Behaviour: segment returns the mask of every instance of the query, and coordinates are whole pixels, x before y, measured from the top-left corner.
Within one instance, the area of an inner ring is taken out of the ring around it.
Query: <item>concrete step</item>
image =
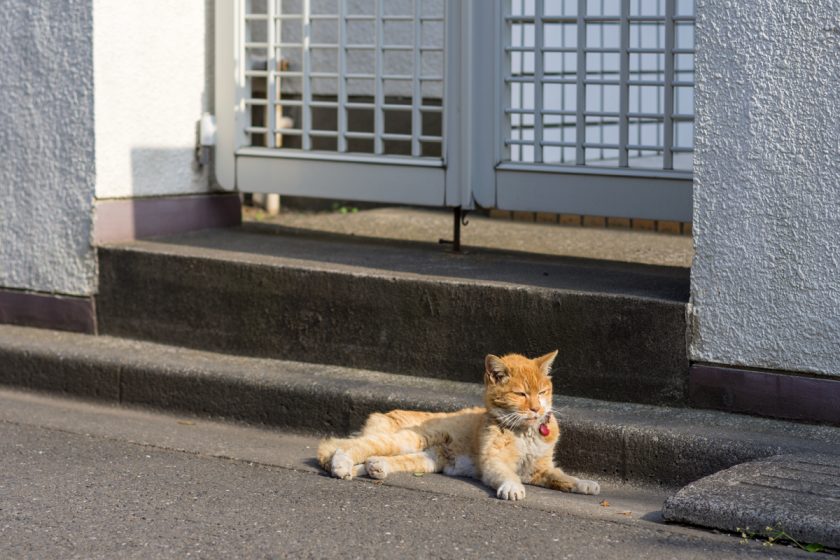
[[[554,379],[559,393],[600,399],[674,405],[686,402],[687,371],[685,311],[689,290],[688,269],[534,255],[479,249],[456,255],[437,245],[375,240],[316,233],[296,234],[287,230],[265,231],[242,228],[209,231],[103,248],[99,251],[100,280],[97,307],[100,333],[226,353],[331,364],[458,381],[476,381],[485,354],[513,352],[536,355],[559,348]]]
[[[228,355],[106,336],[92,336],[0,325],[0,384],[129,405],[135,405],[318,433],[345,434],[357,429],[369,413],[399,408],[430,410],[452,410],[480,403],[481,388],[478,384],[392,374],[325,365]],[[676,487],[744,461],[785,453],[819,453],[840,455],[840,428],[799,424],[716,412],[601,401],[561,395],[555,397],[563,434],[557,449],[558,461],[566,468],[595,477]]]

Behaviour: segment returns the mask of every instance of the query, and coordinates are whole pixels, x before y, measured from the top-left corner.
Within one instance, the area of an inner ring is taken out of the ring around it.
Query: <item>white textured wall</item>
[[[692,360],[840,375],[840,0],[781,1],[777,0],[722,1],[697,0],[697,58],[695,189],[694,229],[696,252],[692,274],[693,329],[690,352]]]
[[[207,173],[195,166],[194,155],[197,121],[206,106],[205,55],[205,1],[131,0],[93,0],[96,145],[96,197],[103,198],[178,194],[207,191]]]
[[[91,216],[94,194],[94,135],[91,0],[5,0],[0,9],[0,166],[0,287],[78,295],[90,295],[94,286],[95,262],[90,242]]]

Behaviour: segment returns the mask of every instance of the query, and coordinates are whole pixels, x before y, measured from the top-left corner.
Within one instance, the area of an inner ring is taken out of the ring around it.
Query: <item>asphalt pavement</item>
[[[311,460],[317,440],[310,436],[103,405],[5,390],[0,394],[0,558],[537,558],[764,558],[797,557],[802,553],[788,547],[767,548],[756,542],[743,543],[735,536],[662,523],[658,510],[668,490],[605,484],[601,497],[573,496],[530,487],[526,502],[515,504],[496,501],[484,487],[470,480],[431,475],[394,477],[383,484],[368,480],[340,481],[325,476]]]

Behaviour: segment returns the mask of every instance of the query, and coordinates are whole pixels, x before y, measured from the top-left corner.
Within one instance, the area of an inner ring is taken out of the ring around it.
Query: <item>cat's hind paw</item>
[[[387,460],[383,457],[371,457],[366,460],[365,466],[368,476],[375,479],[385,479],[388,475],[390,470]]]
[[[497,490],[497,496],[499,499],[516,501],[517,500],[521,500],[525,498],[525,488],[521,483],[514,481],[505,481]]]
[[[579,479],[572,488],[572,492],[575,493],[593,495],[598,495],[600,492],[600,487],[598,483],[594,481],[588,480]]]
[[[333,455],[331,461],[331,473],[334,477],[346,480],[352,479],[354,474],[354,464],[351,458],[343,450],[337,449]]]

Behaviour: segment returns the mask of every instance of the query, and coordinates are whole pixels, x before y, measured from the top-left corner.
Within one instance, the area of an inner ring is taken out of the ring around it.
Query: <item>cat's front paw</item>
[[[368,476],[375,479],[382,479],[386,478],[389,472],[389,465],[387,461],[384,457],[369,457],[366,462],[365,465]]]
[[[512,481],[505,481],[497,490],[497,498],[505,500],[521,500],[525,498],[525,488],[520,482]]]
[[[594,481],[588,480],[579,479],[574,485],[571,492],[575,493],[593,495],[598,495],[600,492],[600,487],[598,483]]]
[[[337,478],[348,480],[353,478],[354,470],[354,464],[351,458],[346,453],[339,449],[338,448],[333,455],[331,462],[331,475]]]

